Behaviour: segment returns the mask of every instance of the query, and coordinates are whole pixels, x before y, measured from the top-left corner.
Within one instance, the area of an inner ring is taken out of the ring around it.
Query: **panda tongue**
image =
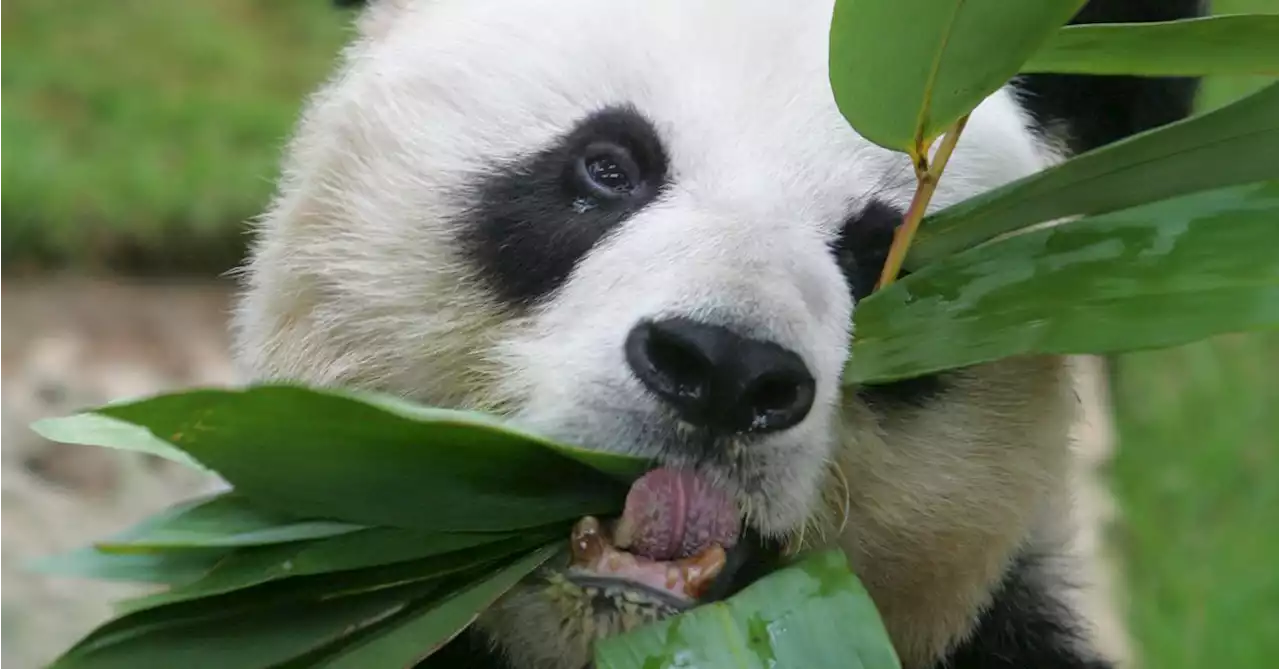
[[[614,530],[614,544],[635,554],[654,560],[672,560],[699,554],[714,544],[728,550],[736,543],[740,527],[738,509],[732,497],[692,471],[662,468],[651,471],[636,481],[629,491],[623,513]]]

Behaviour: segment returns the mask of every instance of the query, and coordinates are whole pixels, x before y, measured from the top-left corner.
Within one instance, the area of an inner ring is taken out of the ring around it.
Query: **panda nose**
[[[647,388],[675,410],[684,421],[694,425],[731,433],[776,431],[789,428],[801,422],[812,407],[815,391],[815,381],[798,354],[774,343],[741,336],[728,328],[676,318],[654,322],[644,321],[632,329],[625,344],[626,357],[633,372]]]

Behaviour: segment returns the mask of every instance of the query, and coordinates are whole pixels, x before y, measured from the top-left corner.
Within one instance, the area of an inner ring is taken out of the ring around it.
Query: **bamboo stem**
[[[895,281],[905,260],[908,250],[948,161],[968,120],[968,114],[958,120],[946,133],[932,162],[928,158],[927,147],[917,146],[916,155],[912,156],[917,180],[917,187],[902,224],[896,229],[876,290],[887,287]]]

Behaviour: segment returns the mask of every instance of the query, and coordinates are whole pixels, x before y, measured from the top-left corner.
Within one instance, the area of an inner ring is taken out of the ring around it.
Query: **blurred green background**
[[[243,221],[258,213],[269,195],[280,149],[304,97],[327,72],[348,33],[349,15],[323,0],[13,0],[3,3],[3,183],[3,260],[6,267],[49,265],[160,271],[225,269],[239,256]]]
[[[304,96],[325,76],[349,31],[350,13],[335,10],[327,0],[9,0],[3,4],[3,263],[6,276],[43,276],[53,272],[215,275],[233,266],[244,249],[244,221],[260,212],[271,190],[279,153]],[[1120,440],[1109,474],[1120,505],[1120,519],[1108,537],[1124,561],[1124,584],[1129,589],[1127,615],[1144,667],[1277,667],[1277,336],[1229,336],[1183,348],[1118,356],[1111,363],[1111,386]],[[1201,105],[1218,105],[1263,83],[1252,77],[1209,81]],[[1218,11],[1276,11],[1275,0],[1219,0]]]

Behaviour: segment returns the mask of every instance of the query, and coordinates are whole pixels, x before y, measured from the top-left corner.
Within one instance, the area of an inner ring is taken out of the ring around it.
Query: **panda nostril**
[[[747,404],[759,412],[783,410],[794,406],[800,393],[799,383],[790,375],[773,374],[759,378],[747,391],[746,396]]]
[[[710,394],[714,365],[696,343],[680,333],[653,323],[643,323],[632,329],[625,346],[627,361],[637,378],[652,392],[690,419],[698,420],[705,412]]]
[[[644,347],[645,355],[655,371],[662,377],[670,392],[695,400],[706,392],[705,386],[710,372],[710,363],[686,342],[656,329],[650,332]]]
[[[815,384],[812,376],[798,370],[786,370],[765,373],[752,382],[745,390],[742,403],[750,413],[752,427],[758,430],[780,429],[792,426],[803,420],[812,406],[815,395]]]

